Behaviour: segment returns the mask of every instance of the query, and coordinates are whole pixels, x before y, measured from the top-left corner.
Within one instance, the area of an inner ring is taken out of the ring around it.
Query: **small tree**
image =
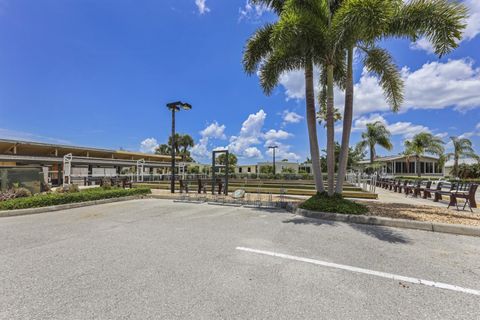
[[[377,144],[381,146],[387,150],[392,150],[393,146],[390,139],[391,134],[382,122],[378,121],[376,122],[367,124],[367,130],[362,133],[362,139],[357,146],[358,150],[364,151],[368,147],[370,154],[370,164],[374,164],[373,163],[376,157],[376,151],[375,147]]]
[[[418,177],[421,177],[420,162],[420,157],[426,153],[434,155],[442,156],[444,152],[444,142],[439,138],[432,135],[433,134],[423,132],[418,134],[414,136],[412,140],[405,141],[405,153],[407,154],[414,155],[416,162],[416,169]]]
[[[228,162],[229,173],[234,173],[235,168],[237,164],[238,160],[237,156],[231,153],[229,153]],[[226,160],[226,154],[220,154],[216,159],[216,163],[220,165],[226,165],[227,161]]]
[[[265,165],[267,166],[261,166],[260,169],[260,173],[263,174],[273,174],[273,166],[269,165]]]
[[[454,164],[452,172],[453,176],[458,177],[459,175],[459,160],[463,158],[478,158],[472,146],[472,142],[469,139],[465,138],[454,137],[450,137],[453,144],[454,151],[445,155],[447,161],[453,158]]]

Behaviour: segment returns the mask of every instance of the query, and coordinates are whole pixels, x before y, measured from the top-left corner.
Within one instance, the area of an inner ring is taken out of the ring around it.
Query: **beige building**
[[[438,158],[430,156],[422,156],[417,163],[415,157],[407,157],[403,155],[399,155],[395,156],[377,157],[374,161],[373,167],[369,160],[358,161],[357,170],[365,171],[371,166],[376,171],[383,175],[404,176],[413,176],[419,173],[423,176],[444,176],[444,167],[440,166]]]

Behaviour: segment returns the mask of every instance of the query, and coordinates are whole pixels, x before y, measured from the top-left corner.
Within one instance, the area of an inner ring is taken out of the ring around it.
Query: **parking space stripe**
[[[321,266],[338,269],[385,278],[393,280],[406,282],[414,284],[418,284],[427,286],[465,293],[480,296],[480,290],[471,289],[449,284],[409,277],[383,272],[345,265],[323,261],[295,256],[279,253],[242,247],[236,247],[236,250],[275,257],[285,259],[308,263]]]

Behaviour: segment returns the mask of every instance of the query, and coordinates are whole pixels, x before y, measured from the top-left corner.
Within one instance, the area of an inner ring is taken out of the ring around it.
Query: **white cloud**
[[[297,70],[286,72],[281,75],[279,79],[279,83],[284,87],[287,101],[291,99],[305,99],[305,80],[304,69],[301,70]],[[314,84],[317,84],[319,80],[320,72],[316,67],[314,70]]]
[[[71,142],[67,140],[49,137],[32,133],[1,128],[0,129],[0,135],[1,139],[5,139],[25,141],[38,142],[50,143],[59,144],[71,144]]]
[[[262,154],[260,150],[256,147],[249,147],[245,149],[243,153],[243,156],[249,158],[262,158]]]
[[[468,41],[476,37],[480,32],[480,1],[476,0],[466,0],[463,2],[468,9],[469,16],[465,21],[466,27],[463,33],[463,37],[461,41]],[[423,50],[430,54],[434,54],[434,49],[431,43],[424,37],[423,37],[410,45],[410,48],[416,50]]]
[[[230,143],[228,147],[230,151],[240,156],[243,156],[248,158],[252,158],[254,154],[258,158],[258,153],[254,150],[250,148],[254,145],[260,144],[260,139],[262,136],[262,129],[267,115],[263,110],[259,110],[257,113],[249,115],[242,125],[242,127],[238,136],[232,136],[230,139]]]
[[[480,136],[480,123],[478,123],[472,131],[463,133],[463,134],[458,137],[460,138],[467,138],[469,139],[476,136]]]
[[[435,53],[434,47],[433,46],[429,40],[423,37],[418,40],[417,41],[410,44],[410,48],[414,50],[421,50],[426,51],[426,52],[431,54]]]
[[[158,147],[158,143],[156,139],[154,138],[148,138],[144,140],[143,140],[140,145],[140,151],[144,153],[154,153],[156,148]]]
[[[266,139],[266,144],[270,145],[271,144],[275,144],[276,141],[280,140],[284,140],[289,138],[293,136],[292,134],[287,132],[283,130],[276,130],[272,129],[268,131],[264,134],[265,141]]]
[[[227,126],[223,125],[219,125],[216,121],[209,125],[203,130],[200,133],[202,137],[214,138],[219,139],[226,139],[225,133],[224,132]]]
[[[438,62],[430,62],[425,64],[418,70],[412,71],[406,67],[402,69],[402,74],[405,84],[405,102],[401,107],[400,111],[406,111],[410,109],[443,109],[451,107],[458,111],[464,111],[480,107],[480,69],[474,68],[472,59],[461,59],[459,60],[450,60],[444,63]],[[355,84],[354,105],[354,111],[357,116],[372,112],[386,112],[391,109],[387,104],[377,78],[369,73],[364,69],[359,82]],[[336,107],[343,111],[344,93],[336,89]]]
[[[204,14],[210,12],[210,10],[207,6],[206,4],[206,0],[195,0],[195,3],[198,9],[199,13],[203,15]]]
[[[220,125],[215,121],[207,126],[204,130],[200,131],[201,138],[194,146],[191,150],[192,155],[195,157],[204,158],[208,158],[211,156],[211,152],[209,149],[209,145],[210,139],[222,139],[222,140],[226,139],[225,131],[226,127],[225,125]]]
[[[245,6],[243,8],[239,8],[239,21],[245,20],[253,22],[258,22],[266,12],[269,12],[270,10],[269,8],[263,5],[259,5],[253,4],[248,0],[246,0]]]
[[[301,157],[290,151],[291,146],[282,142],[294,136],[285,130],[277,130],[271,129],[264,132],[264,126],[267,115],[263,109],[249,115],[242,125],[238,135],[229,136],[229,144],[226,146],[212,146],[211,139],[227,139],[225,132],[225,126],[214,122],[208,125],[204,130],[200,131],[201,138],[191,150],[193,156],[202,159],[211,158],[211,150],[222,150],[227,149],[236,155],[241,159],[261,159],[265,156],[261,150],[268,149],[268,146],[274,144],[279,146],[278,152],[279,157],[286,158],[290,160],[297,160]]]
[[[293,134],[287,132],[283,130],[275,130],[271,129],[264,134],[265,141],[264,146],[268,151],[267,152],[271,157],[274,151],[268,148],[270,146],[277,146],[276,153],[277,157],[283,159],[287,159],[291,161],[299,160],[301,158],[295,153],[290,151],[291,149],[291,145],[286,144],[280,141],[285,140],[293,137]]]
[[[435,134],[436,137],[443,139],[447,138],[449,135],[449,133],[447,132],[443,132]]]
[[[282,114],[283,124],[284,125],[288,124],[289,123],[299,123],[304,117],[300,115],[295,112],[287,110],[284,110]]]
[[[371,115],[358,118],[354,122],[353,131],[365,131],[367,123],[373,123],[379,121],[385,125],[392,135],[402,135],[406,139],[411,139],[415,135],[422,132],[427,132],[431,133],[433,131],[431,129],[425,126],[421,125],[417,125],[410,122],[398,122],[390,124],[388,122],[382,115],[378,114],[371,114]]]

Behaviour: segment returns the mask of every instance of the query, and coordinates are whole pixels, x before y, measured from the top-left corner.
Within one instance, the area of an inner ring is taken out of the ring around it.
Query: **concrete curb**
[[[5,217],[9,217],[25,215],[37,214],[41,213],[58,211],[89,206],[111,203],[125,201],[140,199],[145,197],[139,196],[128,196],[126,197],[114,198],[97,200],[93,201],[73,203],[53,206],[33,208],[24,209],[8,210],[0,211],[0,218]]]
[[[351,223],[372,225],[421,230],[426,231],[445,233],[461,235],[480,237],[480,227],[466,226],[467,225],[450,224],[431,222],[416,221],[403,219],[395,219],[382,217],[359,215],[353,215],[319,212],[297,208],[294,213],[305,217],[325,220],[336,221]]]

